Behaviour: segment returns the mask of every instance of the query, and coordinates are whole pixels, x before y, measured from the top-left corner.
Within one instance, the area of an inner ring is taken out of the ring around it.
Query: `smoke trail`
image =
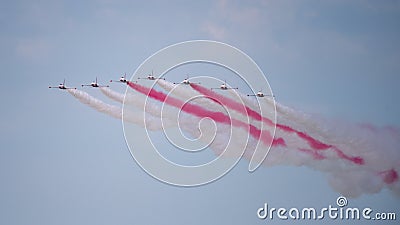
[[[317,131],[318,123],[314,121],[307,121],[307,116],[294,111],[279,104],[278,109],[287,120],[292,120],[292,123],[297,125],[297,129],[281,123],[277,123],[277,135],[280,136],[285,133],[294,134],[300,139],[308,143],[308,146],[302,146],[301,142],[296,141],[296,138],[290,135],[285,135],[286,148],[275,148],[267,158],[266,163],[273,161],[274,158],[281,164],[287,164],[306,165],[319,170],[328,172],[331,184],[334,189],[348,196],[353,197],[357,196],[363,193],[372,193],[380,190],[386,187],[398,192],[398,172],[397,174],[399,161],[398,153],[392,155],[397,161],[397,163],[386,164],[385,167],[377,169],[370,165],[370,161],[368,157],[354,156],[349,156],[348,153],[358,155],[364,152],[351,150],[342,145],[337,145],[344,140],[339,138],[337,142],[333,142],[326,138],[321,137],[333,137],[327,133],[320,132],[321,141],[302,131],[307,129]],[[237,103],[232,100],[223,97],[210,91],[202,89],[203,90],[196,89],[201,93],[207,95],[211,95],[212,99],[216,100],[241,113],[250,115],[253,119],[263,121],[263,118],[255,111],[246,106],[244,111]],[[354,163],[354,165],[338,163],[337,158]],[[326,150],[330,149],[335,153],[336,157],[328,152],[324,151],[324,155],[320,150]],[[359,181],[358,183],[350,182],[351,177]],[[284,156],[281,154],[275,154],[282,150]],[[298,152],[307,153],[301,156]],[[289,151],[294,148],[298,151]],[[368,158],[368,165],[364,165],[366,162]],[[364,188],[365,184],[370,185]],[[273,157],[275,155],[279,155],[279,157]],[[349,182],[349,186],[344,184]],[[399,146],[398,143],[393,146]],[[191,84],[192,87],[197,85]],[[340,146],[340,149],[335,146]]]
[[[93,108],[98,111],[109,115],[115,118],[120,119],[122,118],[122,112],[120,108],[112,105],[107,104],[91,96],[87,93],[79,90],[72,89],[68,89],[67,91],[81,102]]]
[[[98,111],[109,115],[113,117],[118,119],[122,119],[122,112],[121,108],[103,102],[97,99],[85,92],[79,90],[73,89],[67,89],[68,93],[69,93],[76,98],[82,103],[87,105]],[[161,124],[157,120],[155,117],[146,117],[146,121],[144,121],[142,113],[130,112],[126,111],[125,113],[124,120],[128,122],[137,124],[144,127],[144,123],[146,122],[146,126],[151,130],[161,130],[162,128]]]
[[[302,148],[300,142],[296,142],[294,136],[288,137],[283,134],[284,129],[278,129],[276,135],[283,135],[287,144],[287,148],[272,148],[263,164],[267,166],[280,164],[297,165],[305,165],[328,173],[330,185],[337,191],[349,197],[355,197],[365,193],[375,193],[386,187],[390,189],[394,192],[400,194],[400,184],[398,174],[400,170],[400,154],[399,150],[400,144],[399,131],[394,128],[380,128],[370,125],[363,125],[351,124],[339,121],[329,121],[297,111],[276,102],[277,114],[277,124],[287,124],[297,130],[306,131],[313,136],[318,138],[320,142],[329,145],[335,146],[350,155],[358,155],[363,161],[363,165],[355,164],[352,165],[340,163],[325,152],[324,153],[307,150]],[[240,93],[237,93],[248,106],[254,109],[259,106],[256,101]],[[301,151],[315,154],[312,159],[308,158],[288,149],[293,146],[300,147]],[[262,98],[260,106],[265,107],[269,104],[273,104],[273,99],[269,98]],[[238,96],[229,92],[233,98]],[[346,157],[343,152],[341,158]],[[339,151],[335,154],[341,154]]]
[[[143,109],[145,103],[145,99],[141,98],[140,97],[140,96],[132,94],[133,93],[128,93],[125,95],[114,91],[107,87],[99,87],[100,91],[106,96],[113,100],[122,104],[124,103],[133,105],[139,108],[139,109]]]
[[[326,173],[330,184],[335,190],[348,197],[354,197],[367,193],[375,193],[387,188],[400,195],[400,184],[399,180],[400,164],[400,144],[399,131],[394,128],[380,128],[369,125],[354,125],[342,122],[326,120],[297,111],[276,102],[277,113],[277,124],[281,124],[276,131],[273,148],[272,148],[263,164],[264,166],[285,165],[306,166]],[[132,83],[127,83],[130,87],[158,101],[167,103],[171,107],[176,107],[187,113],[182,115],[180,119],[181,127],[194,137],[200,137],[199,141],[208,142],[216,132],[215,138],[209,147],[217,154],[221,153],[226,145],[226,141],[230,138],[228,132],[231,123],[239,128],[241,137],[237,136],[231,138],[233,142],[250,134],[252,138],[245,146],[238,142],[238,148],[245,148],[244,158],[250,159],[253,154],[260,136],[260,130],[250,125],[255,124],[259,107],[264,110],[270,110],[273,104],[273,98],[262,98],[259,106],[255,100],[240,93],[226,92],[233,95],[231,101],[239,96],[247,108],[238,109],[238,111],[253,116],[254,121],[249,125],[240,120],[235,116],[230,117],[218,111],[222,108],[208,99],[204,99],[193,104],[183,104],[183,101],[174,98],[168,97],[163,93]],[[116,118],[121,118],[121,109],[115,106],[109,105],[98,100],[83,92],[72,90],[67,90],[74,96],[83,103],[88,105],[99,111],[110,115]],[[147,102],[151,107],[145,108],[146,112],[152,115],[146,115],[146,123],[149,123],[148,118],[153,118],[154,125],[147,127],[160,130],[160,119],[173,118],[172,111],[160,114],[161,108],[152,102]],[[124,101],[142,110],[145,98],[137,95],[127,95]],[[216,131],[205,126],[201,130],[192,124],[200,124],[201,117],[210,117],[216,122]],[[111,89],[101,88],[102,93],[118,102],[122,102],[124,95],[112,91]],[[198,94],[183,85],[177,94],[189,98]],[[143,126],[143,114],[135,114],[128,117],[134,123]],[[352,155],[359,156],[363,163],[357,163]],[[172,88],[165,85],[172,85],[165,81],[163,88]],[[212,96],[215,100],[220,100],[219,96]],[[217,112],[211,111],[211,103]],[[330,151],[321,151],[321,149],[330,149]],[[314,144],[309,139],[317,140]]]
[[[174,84],[165,80],[159,79],[161,80],[157,80],[157,84],[162,88],[167,91],[167,93],[185,101],[191,99],[191,102],[202,106],[208,109],[213,111],[224,112],[225,107],[224,109],[223,105],[216,101],[211,101],[207,98],[202,95],[200,95],[186,84]],[[238,120],[240,120],[246,123],[249,123],[249,120],[253,120],[246,115],[240,114],[234,111],[230,111],[229,116]],[[263,129],[260,123],[253,122],[252,125],[259,129]]]
[[[173,94],[174,96],[183,100],[185,100],[193,98],[194,96],[198,96],[197,92],[194,91],[185,84],[174,84],[165,80],[159,79],[161,80],[157,80],[157,84],[162,88],[168,92],[169,94]],[[205,98],[196,98],[192,101],[200,105],[207,105],[207,108],[214,111],[219,111],[221,110],[221,106],[222,105],[217,102],[212,102]],[[215,104],[209,104],[211,103],[209,102],[213,103]]]
[[[206,126],[199,129],[192,125],[195,124],[200,124],[200,120],[203,118],[193,117],[188,117],[183,114],[178,122],[185,131],[191,134],[192,137],[198,137],[200,142],[206,143],[210,143],[209,147],[218,155],[222,153],[226,145],[226,140],[230,139],[227,137],[226,130],[230,129],[225,125],[217,124],[216,133],[214,140],[213,130],[211,130]],[[103,94],[112,99],[123,104],[124,100],[124,95],[120,93],[114,91],[109,88],[105,87],[101,87],[100,89]],[[131,104],[141,109],[145,108],[144,107],[144,98],[139,98],[139,96],[128,93],[125,98],[125,103]],[[172,122],[175,118],[172,116],[174,113],[168,111],[163,114],[163,119],[162,117],[164,128],[174,127]],[[145,103],[150,107],[145,111],[155,116],[161,117],[161,109],[156,105],[150,102]],[[245,148],[241,142],[235,141],[241,139],[232,139],[231,141],[239,148]],[[243,139],[246,133],[243,133],[239,136]],[[158,123],[161,124],[161,121]]]
[[[129,93],[126,94],[126,97],[122,94],[114,91],[107,87],[100,87],[100,91],[105,95],[111,99],[122,104],[123,103],[129,104],[134,106],[141,111],[145,110],[148,113],[153,116],[157,118],[160,118],[159,121],[161,124],[161,116],[162,116],[160,107],[152,103],[148,102],[145,105],[145,99],[137,95],[136,95]],[[176,118],[171,116],[173,114],[170,109],[167,108],[165,113],[162,119],[164,128],[176,127],[176,122],[174,122]]]
[[[217,101],[226,106],[242,114],[247,115],[258,121],[262,121],[268,125],[273,126],[274,124],[271,119],[263,117],[257,112],[253,110],[246,106],[228,98],[213,91],[201,86],[201,85],[191,83],[190,86],[195,90],[202,94],[208,98],[214,101]]]
[[[304,127],[308,134],[313,137],[317,140],[320,139],[325,139],[320,135],[322,135],[321,131],[323,131],[323,127],[316,120],[315,116],[309,115],[293,109],[283,105],[278,102],[274,101],[274,99],[269,97],[265,97],[260,99],[261,104],[258,104],[254,99],[247,96],[235,90],[231,90],[227,92],[234,98],[239,97],[249,107],[256,111],[260,107],[264,110],[268,110],[275,105],[276,107],[278,124],[285,124],[289,127],[293,127],[297,128],[300,132],[302,127]],[[326,136],[330,136],[329,134]]]
[[[106,87],[99,87],[100,91],[105,95],[111,99],[122,104],[124,101],[124,95],[120,93],[112,91],[110,88]]]
[[[247,124],[241,121],[231,118],[224,114],[220,112],[210,111],[201,107],[200,106],[188,103],[186,104],[180,100],[172,97],[168,97],[163,93],[150,88],[145,87],[131,82],[127,82],[128,86],[144,94],[161,102],[164,102],[181,110],[190,114],[197,116],[201,118],[208,117],[219,123],[230,124],[231,122],[233,126],[239,127],[244,129],[248,129],[249,133],[257,140],[261,140],[264,144],[268,146],[272,140],[272,145],[285,145],[284,140],[279,138],[275,139],[266,131],[262,131],[250,124]]]
[[[215,124],[217,127],[213,130],[206,126],[197,128],[193,124],[200,124],[201,117],[191,116],[188,114],[183,114],[176,122],[181,125],[179,126],[193,137],[198,138],[199,141],[209,144],[209,148],[212,149],[217,156],[223,153],[227,145],[227,140],[233,143],[234,146],[239,149],[249,149],[254,148],[257,142],[249,140],[248,141],[243,141],[247,135],[245,131],[237,131],[236,138],[230,138],[227,131],[230,130],[230,126],[223,124]],[[125,98],[125,103],[131,104],[140,108],[144,108],[144,98],[140,98],[134,94],[128,93]],[[115,92],[108,88],[101,88],[102,93],[108,97],[118,102],[124,102],[124,97],[122,94]],[[150,107],[145,111],[155,116],[161,116],[161,111],[160,107],[149,101],[145,104]],[[176,118],[172,115],[176,115],[176,112],[164,111],[162,119],[164,122],[166,119],[172,121]],[[283,139],[277,139],[276,145],[284,145]],[[229,157],[229,154],[224,154],[224,157]],[[192,89],[186,89],[190,91]],[[174,86],[171,82],[172,86]]]
[[[195,91],[193,91],[182,85],[175,85],[167,81],[161,80],[157,82],[162,85],[164,89],[169,90],[175,90],[172,93],[175,95],[186,98],[190,98],[194,95],[197,95]],[[194,131],[190,129],[197,120],[192,117],[186,120],[180,121],[183,123],[185,130],[194,135],[191,136],[197,137],[199,134]],[[210,103],[214,103],[212,104],[217,105],[219,104],[206,98],[203,98],[201,103],[206,105],[207,109],[210,109]],[[275,146],[280,145],[286,145],[285,141],[281,138],[276,138],[273,143]],[[249,151],[253,151],[256,147],[257,142],[253,142],[251,146],[250,143],[247,148]],[[224,148],[213,148],[214,152],[218,155]],[[164,118],[168,118],[171,117],[171,113],[163,113]],[[317,154],[311,151],[303,151],[308,154],[312,156]],[[230,112],[230,117],[236,118],[234,116],[239,114],[234,114]],[[218,135],[224,135],[226,136],[225,132],[218,132]],[[244,135],[236,137],[238,139],[242,139]],[[214,107],[218,112],[221,107]],[[163,98],[159,101],[165,101]],[[145,110],[151,113],[152,109],[151,111]],[[108,91],[112,91],[109,88]],[[278,134],[277,137],[281,137]],[[147,91],[142,91],[143,93]],[[147,104],[152,104],[148,102]],[[258,135],[255,136],[258,137]],[[106,90],[108,89],[103,89]],[[219,145],[222,146],[224,145]]]
[[[357,164],[363,164],[363,159],[359,157],[352,157],[345,154],[341,150],[334,146],[323,143],[315,139],[306,133],[296,130],[291,127],[279,123],[275,124],[271,119],[262,116],[257,112],[246,106],[243,107],[243,105],[229,98],[219,94],[213,91],[203,87],[197,84],[190,84],[191,87],[200,93],[211,99],[211,100],[220,102],[230,108],[242,114],[247,115],[258,121],[265,123],[269,126],[273,126],[276,125],[277,129],[282,129],[283,131],[297,134],[301,138],[308,142],[311,148],[317,150],[326,150],[332,148],[335,153],[339,156],[344,159],[351,161]]]
[[[158,80],[157,82],[160,87],[167,91],[168,95],[172,95],[184,101],[189,100],[194,103],[200,105],[205,108],[209,110],[222,112],[226,114],[229,110],[229,117],[239,120],[245,123],[249,123],[253,126],[260,130],[264,130],[266,127],[269,132],[274,133],[275,127],[267,127],[262,123],[253,119],[247,115],[239,113],[233,110],[230,110],[221,103],[216,99],[210,100],[210,98],[203,95],[194,90],[187,84],[174,84],[170,82],[163,80]],[[265,145],[265,142],[263,146],[255,145],[251,145],[252,147],[245,150],[254,152],[253,156],[254,160],[250,160],[249,170],[254,171],[264,160],[267,154],[270,149],[270,145]],[[271,114],[270,117],[275,117],[275,113],[274,110],[270,110],[265,114]],[[283,144],[284,144],[283,138],[278,140]],[[244,107],[244,103],[242,101],[241,107]],[[277,144],[276,142],[268,144]],[[308,152],[307,153],[313,154],[315,153]],[[237,138],[243,138],[238,136]]]

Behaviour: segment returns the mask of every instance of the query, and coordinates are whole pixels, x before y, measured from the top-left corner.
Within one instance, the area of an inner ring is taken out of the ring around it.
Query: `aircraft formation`
[[[104,87],[109,87],[109,85],[100,85],[97,80],[97,76],[94,81],[93,81],[89,84],[83,84],[80,86],[85,87],[91,87],[95,88]],[[212,87],[211,90],[223,90],[238,89],[238,87],[231,87],[227,85],[226,80],[218,87]],[[150,81],[158,80],[160,79],[165,80],[165,78],[159,78],[154,76],[152,71],[152,73],[147,75],[147,77],[140,77],[136,79],[141,80],[152,80]],[[57,86],[49,86],[49,88],[57,88],[62,90],[73,89],[78,89],[75,87],[67,87],[65,84],[65,80],[64,78],[63,83],[61,83]],[[199,82],[195,83],[190,81],[188,75],[185,79],[180,82],[175,82],[172,84],[180,84],[185,85],[196,84],[200,84]],[[262,98],[263,97],[276,97],[273,95],[268,95],[264,94],[261,90],[254,94],[247,94],[247,96],[253,96]],[[126,79],[126,73],[117,80],[111,80],[108,82],[112,82],[125,83],[131,82]],[[136,82],[138,81],[133,81]]]

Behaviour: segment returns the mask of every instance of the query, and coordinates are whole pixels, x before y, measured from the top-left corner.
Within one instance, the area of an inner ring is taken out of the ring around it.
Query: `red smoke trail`
[[[394,183],[394,182],[398,181],[399,177],[397,173],[394,169],[390,169],[392,170],[383,171],[379,173],[382,177],[385,183],[390,184]]]
[[[256,120],[266,122],[269,126],[274,126],[274,124],[270,119],[263,117],[257,112],[244,105],[234,101],[222,95],[220,95],[211,90],[208,89],[200,85],[192,83],[190,83],[190,86],[194,89],[217,103],[225,105],[232,109],[241,113],[244,115],[248,115]]]
[[[272,126],[275,124],[268,118],[262,117],[259,113],[231,99],[219,94],[200,85],[192,83],[190,83],[190,86],[197,91],[212,100],[219,103],[224,105],[244,115],[247,115],[258,121],[264,122],[268,125]],[[360,157],[352,157],[347,155],[342,151],[334,146],[323,143],[313,138],[304,132],[298,131],[286,125],[280,124],[276,124],[276,127],[290,133],[295,133],[301,138],[309,143],[309,146],[316,150],[325,150],[331,148],[336,152],[338,156],[342,158],[350,161],[356,164],[364,164],[364,160]]]
[[[234,119],[230,119],[228,116],[221,112],[216,112],[207,110],[200,106],[188,103],[185,104],[184,102],[178,99],[168,96],[162,92],[157,91],[151,88],[148,88],[131,82],[127,82],[128,86],[134,89],[139,92],[159,101],[175,107],[180,109],[185,112],[202,118],[207,116],[217,122],[228,124],[232,123],[233,126],[240,127],[245,129],[249,129],[249,133],[255,138],[262,141],[267,145],[272,141],[272,145],[275,146],[281,145],[282,146],[286,146],[285,141],[281,138],[274,139],[272,140],[272,136],[266,131],[260,132],[262,131],[250,124],[247,124],[239,120]]]

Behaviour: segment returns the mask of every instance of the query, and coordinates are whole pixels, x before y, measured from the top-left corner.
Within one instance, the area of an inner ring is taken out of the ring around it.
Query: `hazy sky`
[[[255,211],[266,202],[277,207],[323,207],[334,203],[339,194],[332,190],[324,174],[308,168],[283,166],[260,169],[250,175],[247,171],[248,161],[241,162],[224,178],[209,185],[195,188],[182,188],[166,185],[150,177],[133,161],[126,146],[120,121],[98,113],[81,104],[67,93],[48,89],[48,85],[56,85],[66,77],[69,87],[91,82],[96,76],[103,83],[124,73],[131,75],[144,60],[159,49],[178,42],[195,39],[208,39],[226,42],[237,47],[253,58],[264,72],[279,102],[305,112],[315,113],[327,118],[338,119],[355,123],[369,123],[379,126],[400,126],[398,96],[400,77],[400,1],[250,1],[246,3],[242,1],[115,1],[103,0],[78,3],[73,1],[4,1],[0,3],[0,52],[2,73],[0,87],[2,105],[0,135],[0,224],[258,224],[283,222],[278,220],[262,221],[257,219]],[[399,210],[399,198],[384,190],[380,193],[349,200],[351,206],[369,207],[383,211]],[[123,86],[113,85],[113,90],[125,91]],[[99,97],[98,90],[87,89],[89,93]],[[327,223],[341,222],[326,220]]]

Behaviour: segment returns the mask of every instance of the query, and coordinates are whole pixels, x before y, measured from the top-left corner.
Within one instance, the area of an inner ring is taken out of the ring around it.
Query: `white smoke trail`
[[[126,96],[126,98],[124,94],[116,92],[107,87],[101,87],[99,88],[102,93],[111,99],[122,104],[124,103],[133,105],[141,109],[145,106],[144,105],[145,100],[138,95],[133,94],[131,93],[127,93]]]
[[[122,119],[122,109],[119,107],[105,103],[100,100],[95,98],[87,93],[79,90],[73,89],[66,90],[73,96],[78,99],[81,103],[85,104],[100,112],[107,114],[113,117],[118,119]],[[144,121],[142,113],[138,112],[130,112],[126,111],[124,116],[124,120],[128,122],[136,124],[144,127]],[[159,122],[158,122],[156,117],[148,116],[146,119],[146,126],[151,130],[162,130],[163,128]]]
[[[135,106],[138,110],[142,111],[146,108],[146,112],[153,116],[157,118],[162,118],[162,111],[161,107],[149,101],[146,102],[146,99],[142,96],[137,95],[130,93],[126,93],[126,98],[125,95],[114,91],[109,88],[105,87],[100,87],[100,91],[106,96],[113,100],[122,104],[123,103],[130,105]],[[163,124],[164,128],[176,127],[176,117],[170,115],[176,115],[176,112],[172,108],[167,106],[168,107],[164,107],[164,112],[162,120],[163,120]]]
[[[124,95],[120,93],[112,91],[110,88],[106,87],[99,87],[100,91],[105,95],[111,99],[122,104],[123,104],[124,99]]]
[[[107,114],[115,118],[120,119],[122,118],[122,112],[120,108],[112,105],[107,104],[91,96],[87,93],[79,90],[72,89],[68,89],[68,92],[76,98],[81,102],[95,109],[100,112]]]

